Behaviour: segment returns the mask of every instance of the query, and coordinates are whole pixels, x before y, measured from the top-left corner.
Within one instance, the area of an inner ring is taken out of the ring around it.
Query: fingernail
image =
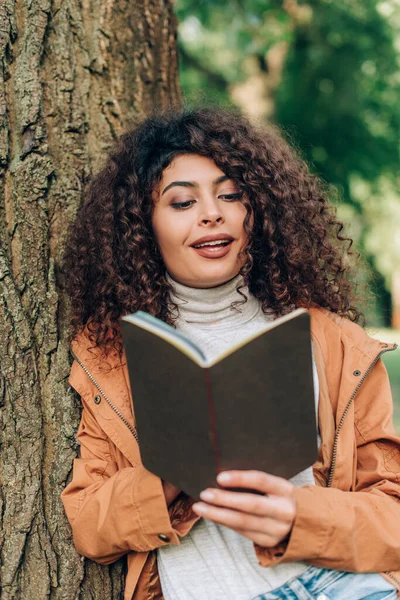
[[[217,480],[220,483],[228,483],[230,480],[231,482],[231,477],[228,473],[224,472],[223,472],[219,474],[218,473]]]
[[[200,494],[200,498],[205,501],[211,501],[215,498],[215,494],[210,491],[206,490],[207,491],[202,491]]]

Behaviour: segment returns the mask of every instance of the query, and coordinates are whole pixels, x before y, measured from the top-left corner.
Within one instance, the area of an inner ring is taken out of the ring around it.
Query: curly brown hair
[[[260,300],[264,311],[271,310],[278,316],[296,307],[323,307],[357,322],[363,314],[354,306],[353,291],[349,273],[352,240],[342,235],[343,225],[336,217],[330,201],[333,191],[312,173],[275,127],[254,126],[237,111],[211,107],[156,113],[121,136],[103,168],[92,180],[87,196],[70,231],[64,264],[72,311],[72,337],[86,328],[91,342],[108,354],[111,348],[118,352],[122,350],[119,322],[121,316],[141,309],[173,325],[175,307],[170,300],[170,287],[165,276],[165,268],[152,227],[153,191],[159,182],[163,171],[177,155],[188,153],[210,157],[224,173],[234,180],[243,194],[248,213],[244,224],[249,240],[245,250],[246,260],[241,273],[252,294]],[[250,230],[250,214],[254,220]]]

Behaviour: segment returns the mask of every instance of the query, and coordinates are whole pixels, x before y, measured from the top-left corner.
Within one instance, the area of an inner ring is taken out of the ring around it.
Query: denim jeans
[[[284,585],[270,592],[257,596],[251,600],[395,600],[399,597],[394,586],[377,573],[350,573],[314,567],[309,567],[301,576],[290,580]]]

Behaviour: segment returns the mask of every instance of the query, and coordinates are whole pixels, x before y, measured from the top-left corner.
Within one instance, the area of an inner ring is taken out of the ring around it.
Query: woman
[[[151,117],[123,137],[94,181],[71,233],[67,262],[73,317],[73,364],[69,383],[82,397],[83,409],[78,435],[81,457],[75,461],[72,481],[62,495],[78,552],[105,565],[127,554],[128,566],[124,599],[194,599],[275,600],[279,598],[394,599],[400,587],[400,442],[392,427],[390,386],[380,356],[395,346],[372,340],[356,322],[362,317],[354,304],[347,276],[351,242],[341,235],[342,226],[329,207],[327,191],[275,131],[255,128],[235,112],[206,108]],[[197,341],[207,355],[219,352],[268,321],[297,307],[308,307],[311,315],[319,452],[317,464],[290,481],[252,470],[219,474],[220,489],[205,490],[199,503],[144,469],[141,462],[118,323],[122,315],[141,309],[178,328]],[[223,486],[257,489],[262,495],[226,491]]]

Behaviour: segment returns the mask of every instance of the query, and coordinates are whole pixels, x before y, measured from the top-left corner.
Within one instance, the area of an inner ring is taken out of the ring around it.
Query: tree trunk
[[[112,142],[129,123],[134,122],[154,106],[179,106],[181,101],[177,78],[176,23],[169,0],[110,0],[106,2],[99,0],[4,0],[0,5],[0,191],[0,429],[1,433],[0,494],[1,600],[88,599],[105,600],[123,599],[124,560],[106,568],[79,557],[73,546],[70,529],[59,498],[70,476],[73,460],[77,453],[75,436],[80,416],[80,401],[67,387],[70,362],[66,340],[68,329],[67,302],[59,290],[58,269],[67,227],[73,218],[82,197],[82,190],[92,171],[97,169]]]

